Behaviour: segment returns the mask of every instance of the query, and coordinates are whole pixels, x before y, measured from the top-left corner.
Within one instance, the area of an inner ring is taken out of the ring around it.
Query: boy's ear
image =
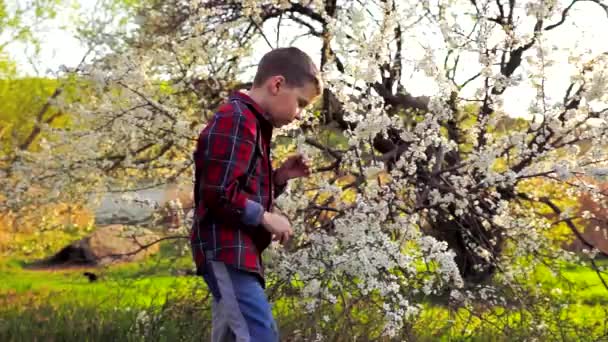
[[[277,95],[280,89],[285,86],[285,80],[284,76],[280,75],[276,75],[270,77],[267,82],[268,91],[273,95]]]

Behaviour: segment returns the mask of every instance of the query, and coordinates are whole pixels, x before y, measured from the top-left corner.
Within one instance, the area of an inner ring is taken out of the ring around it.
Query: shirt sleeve
[[[254,157],[256,140],[256,122],[243,114],[238,105],[234,104],[231,110],[217,113],[209,124],[207,133],[200,136],[204,140],[198,145],[203,148],[202,155],[202,169],[199,193],[203,204],[216,218],[229,223],[240,223],[250,226],[256,226],[260,224],[264,210],[262,205],[248,198],[246,194],[241,190],[240,182],[244,181],[251,161]]]

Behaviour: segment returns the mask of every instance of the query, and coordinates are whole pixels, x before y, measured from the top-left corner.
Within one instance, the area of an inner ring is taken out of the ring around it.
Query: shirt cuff
[[[252,200],[247,199],[246,205],[241,220],[244,224],[252,226],[256,226],[260,224],[264,213],[264,209],[262,205]]]

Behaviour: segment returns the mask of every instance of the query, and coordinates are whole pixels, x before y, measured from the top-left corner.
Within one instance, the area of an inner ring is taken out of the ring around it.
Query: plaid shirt
[[[264,211],[271,211],[273,199],[284,190],[284,186],[275,186],[270,154],[270,145],[273,127],[264,111],[246,94],[236,91],[229,98],[227,103],[223,104],[200,134],[194,155],[195,169],[195,179],[194,194],[196,207],[191,236],[193,256],[198,272],[203,272],[208,260],[220,261],[241,270],[256,273],[264,285],[261,252],[271,243],[271,234],[260,225]]]

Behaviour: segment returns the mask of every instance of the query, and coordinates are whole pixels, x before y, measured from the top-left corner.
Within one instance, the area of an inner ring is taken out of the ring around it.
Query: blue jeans
[[[238,270],[221,262],[209,261],[202,275],[214,298],[212,308],[212,342],[228,341],[249,342],[272,342],[279,341],[278,332],[268,300],[260,283],[255,275],[247,272]]]

